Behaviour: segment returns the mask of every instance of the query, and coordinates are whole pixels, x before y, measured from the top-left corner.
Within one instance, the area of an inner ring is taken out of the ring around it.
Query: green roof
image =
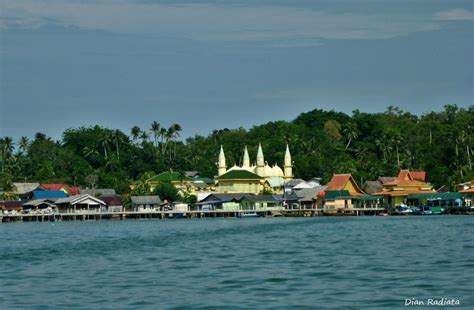
[[[328,190],[330,191],[325,191],[325,199],[328,200],[346,198],[351,198],[351,195],[348,190]]]
[[[219,180],[241,179],[253,179],[258,180],[263,179],[258,175],[256,174],[246,170],[232,170],[218,177]]]
[[[214,184],[214,180],[210,178],[206,177],[196,177],[192,179],[196,181],[201,181],[207,184]]]
[[[154,176],[147,181],[151,182],[149,181],[154,182],[152,181],[159,182],[172,182],[181,181],[181,178],[180,173],[178,172],[163,172],[159,174]],[[184,181],[188,181],[192,180],[191,178],[184,176],[182,179]]]
[[[435,192],[431,193],[410,194],[406,198],[408,199],[418,199],[437,200],[453,200],[461,198],[461,194],[456,192],[450,192],[440,193]]]

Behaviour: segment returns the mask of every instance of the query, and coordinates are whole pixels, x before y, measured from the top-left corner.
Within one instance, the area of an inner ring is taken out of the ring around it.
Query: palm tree
[[[10,157],[13,151],[14,147],[14,143],[12,138],[10,137],[4,137],[3,140],[3,144],[2,151],[5,158],[6,158]]]
[[[146,143],[149,137],[149,135],[146,131],[142,131],[140,135],[140,137],[142,140],[142,145]]]
[[[166,128],[162,127],[160,130],[161,143],[161,147],[162,155],[164,155],[166,149],[166,145],[165,141],[167,138],[168,134],[168,130]]]
[[[18,142],[19,149],[25,152],[28,150],[30,144],[29,139],[25,136],[21,136]]]
[[[151,127],[150,131],[152,132],[154,139],[155,146],[157,146],[157,139],[160,133],[161,126],[158,122],[154,121],[151,125]]]
[[[111,141],[111,136],[109,132],[104,132],[100,140],[100,143],[103,148],[104,154],[105,159],[108,159],[107,149]]]
[[[139,126],[133,126],[131,129],[131,136],[133,140],[134,141],[135,141],[140,137],[141,131],[141,130]]]
[[[348,142],[346,145],[345,149],[347,150],[349,147],[353,139],[357,139],[358,135],[358,131],[356,125],[352,123],[349,123],[343,132],[348,140]]]
[[[120,156],[119,145],[120,144],[124,142],[124,140],[122,136],[122,132],[119,131],[121,130],[116,129],[118,130],[114,130],[111,135],[111,139],[112,139],[115,145],[117,157],[118,160],[120,160]]]

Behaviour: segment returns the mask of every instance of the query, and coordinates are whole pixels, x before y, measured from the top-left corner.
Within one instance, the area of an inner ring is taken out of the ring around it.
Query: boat
[[[259,215],[254,211],[242,211],[244,212],[239,212],[237,216],[241,218],[248,217],[258,217]]]

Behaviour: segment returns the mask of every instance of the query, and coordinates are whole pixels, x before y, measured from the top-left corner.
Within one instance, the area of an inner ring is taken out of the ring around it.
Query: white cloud
[[[468,10],[464,9],[452,9],[450,10],[442,11],[437,13],[435,17],[436,20],[449,21],[461,21],[474,20],[474,13]]]
[[[0,28],[23,27],[37,28],[43,25],[53,24],[124,33],[156,34],[169,37],[202,40],[266,42],[275,47],[312,46],[320,44],[319,39],[386,39],[406,35],[411,33],[436,30],[443,26],[437,19],[471,18],[472,13],[462,10],[455,10],[438,13],[437,18],[422,19],[412,15],[356,14],[352,13],[334,14],[306,9],[276,6],[246,6],[199,4],[173,5],[138,3],[128,2],[89,1],[85,2],[49,0],[4,0],[0,22]]]

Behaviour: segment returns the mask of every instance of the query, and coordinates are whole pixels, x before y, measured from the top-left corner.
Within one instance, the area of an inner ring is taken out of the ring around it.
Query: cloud
[[[128,1],[113,2],[96,0],[82,1],[34,0],[3,0],[3,7],[0,22],[0,28],[36,28],[52,24],[121,33],[142,34],[154,34],[174,38],[207,41],[231,41],[264,42],[273,47],[295,47],[320,45],[320,39],[387,39],[407,35],[411,33],[436,30],[441,28],[443,24],[431,18],[424,19],[408,14],[381,14],[331,13],[303,8],[278,6],[274,5],[257,6],[203,4],[183,4],[179,5],[140,3]],[[470,18],[472,13],[462,10],[454,10],[439,13],[438,19],[459,17]]]
[[[450,9],[452,10],[448,10],[439,12],[435,15],[435,19],[437,20],[446,21],[463,21],[474,20],[474,13],[468,10],[464,9]]]

